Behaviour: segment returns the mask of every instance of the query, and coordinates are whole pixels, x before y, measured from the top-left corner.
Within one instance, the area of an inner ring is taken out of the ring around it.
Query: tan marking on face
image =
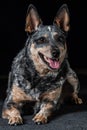
[[[60,58],[59,56],[60,65],[62,63],[66,55],[67,49],[67,47],[65,43],[65,47],[59,46],[60,54]]]
[[[38,53],[39,52],[40,52],[44,55],[48,57],[51,57],[51,51],[50,53],[51,47],[50,46],[46,46],[39,48],[35,48],[35,46],[36,45],[32,44],[30,49],[31,53],[31,59],[32,59],[35,66],[35,69],[39,72],[41,76],[45,75],[49,70],[47,65],[43,62]]]
[[[27,100],[31,101],[32,99],[32,97],[31,96],[26,94],[22,89],[15,85],[12,87],[12,98],[13,102],[14,102],[18,103],[22,101],[27,101]]]

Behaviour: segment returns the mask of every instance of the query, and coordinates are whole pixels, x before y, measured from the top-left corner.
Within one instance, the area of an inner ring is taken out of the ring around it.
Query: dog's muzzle
[[[54,59],[58,59],[59,55],[60,55],[60,51],[57,49],[53,49],[52,52],[52,56]]]
[[[43,62],[49,66],[47,67],[49,67],[54,70],[61,68],[60,67],[59,54],[59,52],[55,52],[55,54],[53,50],[52,58],[48,57],[45,55],[39,52],[39,54]],[[53,57],[53,55],[54,55],[54,56]]]

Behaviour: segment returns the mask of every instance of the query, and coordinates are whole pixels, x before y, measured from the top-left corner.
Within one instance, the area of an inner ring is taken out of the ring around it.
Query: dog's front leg
[[[23,124],[23,120],[20,113],[20,110],[13,106],[11,106],[11,107],[6,109],[4,108],[2,113],[2,117],[5,119],[8,119],[8,124],[10,125],[14,125]]]
[[[22,107],[24,102],[29,101],[33,100],[32,99],[32,97],[28,94],[26,92],[29,88],[30,90],[30,83],[21,76],[22,77],[18,76],[20,77],[17,76],[17,78],[14,78],[14,79],[12,84],[13,85],[9,84],[7,92],[7,97],[4,103],[2,113],[2,117],[6,119],[8,119],[8,124],[13,125],[22,124],[23,122],[23,120],[21,116],[21,112],[20,111]],[[9,83],[11,83],[12,82],[11,79],[12,79],[10,75],[9,80],[10,82]],[[25,89],[26,91],[23,90]]]
[[[59,87],[55,89],[50,91],[51,92],[46,92],[41,95],[40,100],[41,98],[41,103],[38,105],[40,106],[39,109],[40,109],[38,113],[34,116],[33,121],[38,124],[44,124],[48,122],[48,118],[52,115],[55,110],[57,110],[61,103],[60,99],[61,101],[61,98],[62,86]]]
[[[46,103],[42,103],[40,107],[40,111],[34,116],[33,121],[37,124],[44,124],[48,122],[48,117],[50,117],[54,108],[52,103],[50,102]]]
[[[78,94],[80,86],[78,78],[75,72],[70,68],[69,67],[69,72],[67,74],[67,80],[71,85],[73,87],[73,91],[72,95],[71,95],[73,100],[74,100],[76,104],[82,104],[82,99],[78,97]]]

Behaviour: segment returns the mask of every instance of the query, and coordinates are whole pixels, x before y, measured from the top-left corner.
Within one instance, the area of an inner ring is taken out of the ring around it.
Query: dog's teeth
[[[44,58],[47,62],[48,58],[44,56]]]

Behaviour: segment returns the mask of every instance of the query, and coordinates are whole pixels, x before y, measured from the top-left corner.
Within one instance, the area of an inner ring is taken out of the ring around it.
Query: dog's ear
[[[54,19],[54,24],[55,24],[61,28],[62,30],[66,32],[69,31],[69,20],[70,22],[69,12],[68,8],[66,4],[63,4],[58,11],[56,17]]]
[[[35,7],[31,4],[31,6],[30,4],[27,11],[26,22],[25,27],[25,31],[30,33],[37,30],[38,27],[42,22]]]

